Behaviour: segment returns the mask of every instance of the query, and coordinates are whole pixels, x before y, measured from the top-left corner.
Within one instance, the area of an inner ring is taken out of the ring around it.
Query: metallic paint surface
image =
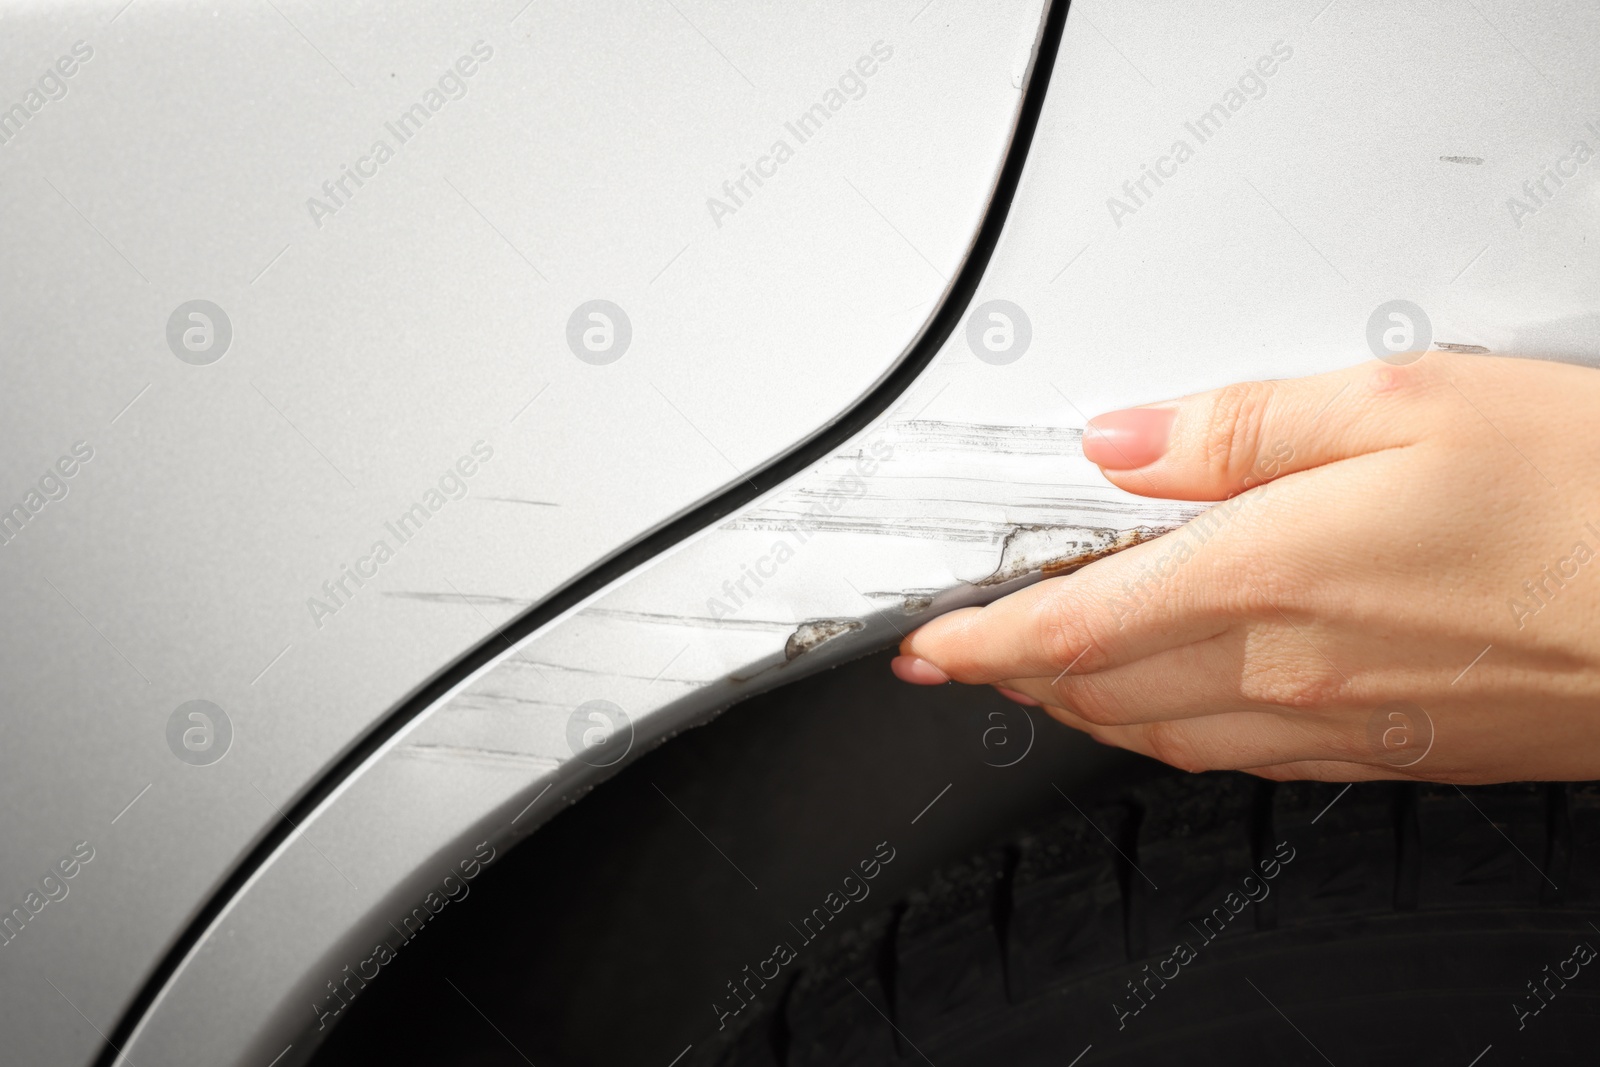
[[[440,667],[601,553],[692,503],[841,411],[914,339],[976,227],[1008,128],[1038,5],[979,15],[947,3],[870,11],[839,4],[725,15],[686,6],[473,5],[380,18],[365,8],[202,8],[140,0],[132,5],[12,6],[2,21],[6,103],[78,37],[97,55],[0,153],[1,337],[13,382],[0,426],[13,497],[81,437],[97,456],[0,556],[11,612],[3,655],[6,901],[15,902],[78,839],[99,852],[0,955],[10,1052],[27,1062],[88,1062],[148,967],[236,856],[353,737]],[[1164,5],[1076,2],[1027,173],[977,301],[1013,301],[1033,325],[1029,352],[1002,366],[976,358],[961,330],[895,409],[824,462],[533,633],[385,744],[289,837],[203,936],[124,1050],[130,1062],[294,1064],[310,1049],[325,988],[480,839],[506,847],[603,778],[567,742],[572,712],[597,698],[626,709],[640,750],[758,690],[887,642],[938,609],[993,597],[1059,564],[1168,528],[1195,509],[1118,494],[1078,455],[1072,434],[1095,411],[1236,381],[1326,370],[1365,358],[1367,317],[1391,298],[1426,308],[1435,342],[1600,363],[1600,186],[1584,172],[1520,220],[1506,205],[1600,115],[1592,64],[1600,17],[1589,5]],[[301,202],[480,36],[505,58],[384,175],[317,230]],[[904,48],[845,120],[717,230],[703,200],[878,37]],[[303,602],[481,437],[500,460],[318,630]],[[1279,41],[1294,56],[1119,227],[1106,206]],[[630,308],[636,347],[615,366],[586,366],[559,348],[570,307],[599,295]],[[199,297],[231,309],[233,349],[208,369],[174,361],[161,330],[173,307]],[[203,696],[231,713],[235,748],[213,767],[181,765],[162,737],[171,709]],[[827,518],[737,606],[726,592],[819,500]]]
[[[1074,435],[1093,412],[1242,379],[1312,373],[1365,359],[1368,315],[1387,300],[1405,297],[1428,311],[1435,341],[1599,363],[1592,326],[1600,307],[1597,186],[1577,182],[1516,227],[1504,202],[1600,109],[1589,53],[1600,32],[1600,15],[1578,3],[1468,15],[1431,5],[1409,12],[1349,5],[1145,7],[1076,3],[1026,174],[976,302],[1010,300],[1031,320],[1031,350],[1003,365],[978,358],[961,330],[896,406],[823,463],[627,576],[519,643],[408,725],[346,781],[273,856],[197,945],[135,1035],[133,1060],[192,1062],[292,1062],[309,1048],[326,983],[373,946],[463,848],[484,839],[505,848],[605,777],[569,744],[568,722],[587,701],[608,700],[631,717],[634,751],[662,741],[752,693],[889,642],[936,611],[981,600],[1180,523],[1199,507],[1130,497],[1113,489],[1081,458]],[[1105,203],[1280,40],[1294,51],[1268,85],[1118,226]],[[446,624],[465,610],[434,580],[394,589]],[[489,585],[473,606],[502,616],[532,602],[511,587]],[[763,581],[735,603],[727,588],[753,569]],[[1417,24],[1432,63],[1419,75]],[[355,890],[328,860],[362,873]]]
[[[0,144],[0,343],[8,385],[0,399],[1,500],[16,504],[81,440],[94,454],[0,551],[7,617],[0,657],[1,902],[22,907],[44,872],[84,840],[97,854],[0,952],[0,1029],[19,1063],[82,1064],[96,1057],[150,971],[235,864],[372,725],[527,604],[831,422],[883,377],[922,330],[986,212],[1039,20],[1038,0],[973,9],[815,2],[750,9],[675,1],[313,5],[285,0],[217,5],[147,0],[0,5],[0,108],[24,107]],[[272,983],[303,970],[302,941],[349,905],[389,892],[387,863],[326,852],[346,900],[304,899],[304,920],[252,953],[226,1015],[188,1018],[178,1049],[134,1061],[232,1063],[269,1015]],[[568,350],[568,319],[597,298],[625,309],[633,339],[619,360],[598,365]],[[224,758],[177,756],[190,720],[173,712],[199,699],[221,709],[233,729]],[[201,299],[222,308],[232,327],[226,352],[184,350],[185,307]],[[747,180],[731,216],[707,207],[780,139],[793,153],[761,186]],[[385,831],[373,844],[438,839],[459,822],[452,800],[435,825]],[[833,91],[841,104],[803,144],[785,126]],[[403,542],[389,528],[419,502],[430,517]],[[419,103],[429,115],[403,142],[389,126]],[[392,557],[373,564],[370,546],[383,538]],[[858,71],[880,41],[874,74]],[[393,157],[372,163],[380,137]]]

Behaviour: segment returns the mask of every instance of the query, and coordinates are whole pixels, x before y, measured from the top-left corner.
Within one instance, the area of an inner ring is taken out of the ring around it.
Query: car
[[[1578,2],[1448,8],[1037,0],[727,7],[689,0],[396,3],[377,8],[70,0],[5,8],[0,115],[6,478],[0,537],[7,595],[0,956],[7,1057],[24,1064],[293,1064],[384,1061],[424,1049],[438,1062],[1017,1062],[1137,1061],[1168,1040],[1205,1058],[1245,1046],[1307,1059],[1324,1046],[1374,1063],[1417,1047],[1562,1049],[1599,1011],[1578,981],[1596,796],[1581,785],[1486,790],[1479,813],[1427,788],[1256,788],[1230,777],[1190,781],[1085,745],[998,697],[886,693],[880,651],[935,614],[991,599],[1181,527],[1205,505],[1135,497],[1108,484],[1079,448],[1088,416],[1126,403],[1433,349],[1600,363],[1600,254],[1594,233],[1600,14]],[[1258,937],[1217,948],[1217,976],[1163,1024],[1138,1025],[1183,990],[1170,931],[1242,892]],[[1395,1019],[1348,991],[1361,983],[1411,999]],[[1441,1004],[1473,1008],[1446,1037],[1417,1025]],[[1539,963],[1562,975],[1569,1014],[1526,1023],[1556,996]],[[1391,967],[1409,944],[1433,962]]]

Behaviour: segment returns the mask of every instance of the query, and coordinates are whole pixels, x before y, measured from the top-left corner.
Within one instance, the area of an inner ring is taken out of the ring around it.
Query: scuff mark
[[[503,605],[518,608],[526,608],[535,602],[531,599],[481,594],[467,594],[399,591],[393,592],[386,592],[382,594],[387,597],[416,600],[429,603],[438,603],[459,605],[464,602],[468,605]]]
[[[513,497],[487,496],[480,499],[488,501],[527,505],[533,506],[560,508],[560,503]]]
[[[560,760],[531,753],[471,746],[428,743],[413,743],[401,746],[396,752],[400,755],[453,763],[462,761],[506,765],[530,766],[552,771],[560,767]]]
[[[1440,161],[1444,162],[1460,164],[1481,165],[1485,162],[1482,157],[1445,155],[1439,157]]]
[[[541,675],[546,668],[559,672],[578,673],[616,679],[625,679],[696,687],[704,684],[704,679],[696,678],[669,677],[658,674],[631,673],[608,667],[603,668],[574,666],[546,660],[532,660],[513,655],[503,662],[506,667],[520,669],[525,667]]]
[[[700,628],[754,631],[788,630],[792,623],[777,620],[751,619],[731,617],[716,618],[708,616],[637,611],[593,607],[584,609],[579,613],[586,617],[608,618],[650,625],[662,625],[676,627],[690,626]]]
[[[785,660],[791,661],[842,635],[864,629],[865,624],[858,619],[820,619],[801,622],[785,643]]]
[[[993,545],[1018,528],[1017,522],[988,517],[949,516],[940,520],[924,520],[916,517],[885,512],[869,516],[819,516],[805,513],[797,507],[787,512],[779,506],[724,524],[724,530],[787,531],[802,523],[811,534],[822,532]],[[1049,518],[1051,512],[1066,512],[1076,516],[1098,512],[1113,520],[1126,518],[1129,509],[1102,507],[1072,501],[1057,505],[1015,505],[1015,510],[1040,514],[1040,518]],[[1191,519],[1203,509],[1191,504],[1175,502],[1171,505],[1147,509],[1145,517],[1178,525]],[[991,510],[997,507],[1012,507],[1010,503],[989,504],[973,502]],[[930,508],[950,505],[949,501],[934,501],[928,503]],[[1042,527],[1055,527],[1051,522],[1037,524]]]
[[[517,711],[533,708],[550,708],[569,713],[578,706],[569,702],[542,700],[517,693],[494,690],[469,690],[458,695],[454,703],[464,709],[488,712],[506,710]]]
[[[1044,456],[1071,455],[1081,453],[1082,430],[1078,428],[1031,425],[1010,425],[952,422],[936,420],[911,420],[895,427],[901,437],[894,443],[897,453],[902,450],[917,451],[924,450]]]
[[[998,565],[991,574],[975,583],[979,587],[1001,585],[1035,574],[1050,577],[1070,572],[1095,560],[1168,532],[1144,525],[1123,531],[1073,526],[1025,525],[1016,527],[1004,540]]]
[[[1045,483],[1020,483],[998,471],[994,477],[896,476],[881,474],[874,479],[873,487],[852,498],[849,509],[830,515],[827,497],[802,490],[765,507],[724,521],[719,529],[780,532],[805,531],[988,544],[997,543],[1023,520],[1052,526],[1051,518],[1066,513],[1081,522],[1101,520],[1103,526],[1120,528],[1130,521],[1182,523],[1204,509],[1188,502],[1137,502],[1101,496],[1094,487]]]
[[[787,531],[801,524],[812,535],[820,532],[897,537],[909,537],[946,542],[955,541],[982,543],[992,541],[994,522],[984,519],[965,519],[956,517],[943,521],[921,521],[906,516],[890,515],[865,517],[827,516],[808,513],[798,503],[791,506],[775,507],[749,517],[728,522],[721,528],[728,530]]]
[[[1437,349],[1455,353],[1472,354],[1486,354],[1490,352],[1489,348],[1483,346],[1459,343],[1436,342],[1433,346]]]

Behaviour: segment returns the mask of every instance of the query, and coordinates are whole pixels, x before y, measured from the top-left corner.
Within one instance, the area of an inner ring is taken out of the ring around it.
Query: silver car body
[[[1179,525],[1200,507],[1121,494],[1081,458],[1077,436],[1092,413],[1243,379],[1309,374],[1366,359],[1396,329],[1414,343],[1585,362],[1600,361],[1599,90],[1591,61],[1600,15],[1591,5],[1131,4],[810,3],[756,10],[699,4],[232,5],[120,0],[5,9],[0,120],[0,344],[7,366],[4,497],[24,510],[5,530],[4,882],[0,1022],[18,1063],[303,1063],[342,1004],[332,985],[404,948],[404,919],[643,751],[751,694],[892,641],[931,613],[991,597]]]

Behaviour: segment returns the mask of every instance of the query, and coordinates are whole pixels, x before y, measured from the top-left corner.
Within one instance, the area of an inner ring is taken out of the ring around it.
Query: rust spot
[[[1071,572],[1095,560],[1153,538],[1169,531],[1143,526],[1120,532],[1112,529],[1045,525],[1025,525],[1014,528],[1003,543],[1000,560],[995,571],[975,584],[981,587],[1005,584],[1034,574],[1051,577]]]
[[[787,640],[785,647],[785,660],[791,661],[829,641],[842,635],[864,629],[865,624],[861,620],[847,619],[822,619],[806,621],[800,624]]]

